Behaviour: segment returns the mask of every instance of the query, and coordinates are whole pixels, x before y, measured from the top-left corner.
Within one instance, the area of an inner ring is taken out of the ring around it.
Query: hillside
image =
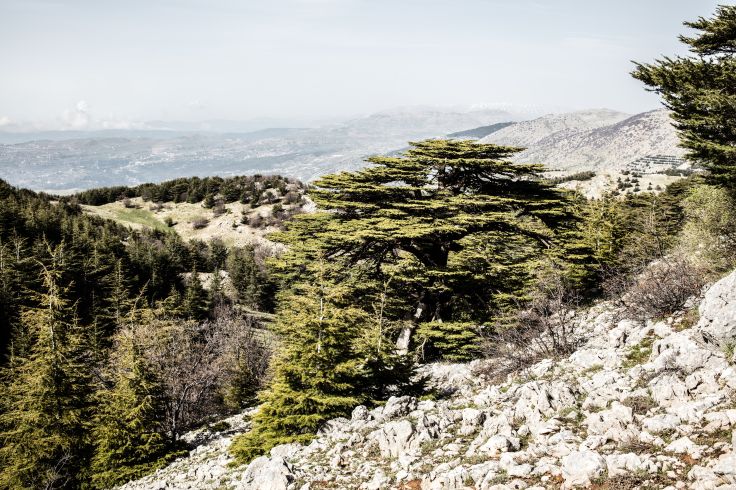
[[[550,114],[532,120],[519,122],[495,132],[481,141],[491,143],[528,148],[535,147],[550,136],[565,131],[573,132],[590,130],[611,125],[626,119],[631,115],[608,109],[598,109],[594,110],[580,111],[561,114]]]
[[[122,200],[98,206],[82,205],[85,212],[137,229],[146,227],[158,230],[173,230],[185,240],[193,239],[207,241],[220,238],[228,247],[242,247],[247,245],[270,248],[275,247],[274,243],[265,238],[267,234],[277,230],[282,220],[274,217],[274,204],[264,204],[254,208],[249,205],[238,202],[224,204],[222,214],[203,207],[201,202],[195,203],[177,203],[169,202],[158,204],[147,203],[141,198],[134,198],[127,201],[127,206]],[[302,205],[281,205],[285,212],[301,212]],[[165,224],[170,218],[172,226]]]
[[[634,320],[613,304],[604,302],[575,315],[574,332],[580,343],[578,350],[565,359],[544,359],[518,374],[499,381],[478,374],[490,370],[479,361],[469,364],[435,364],[424,367],[438,396],[431,398],[395,397],[373,411],[358,405],[350,417],[330,421],[310,445],[279,445],[247,466],[233,467],[227,450],[233,435],[247,430],[252,409],[223,422],[219,428],[195,432],[186,437],[200,443],[189,455],[143,479],[123,486],[121,490],[180,488],[270,490],[331,488],[452,490],[459,489],[543,489],[585,487],[604,489],[649,488],[726,489],[736,485],[736,358],[732,346],[736,338],[736,271],[690,302],[696,306],[663,319]]]
[[[528,149],[516,156],[516,160],[522,162],[542,162],[552,169],[570,171],[590,170],[599,171],[620,171],[641,157],[656,155],[682,156],[685,152],[681,148],[667,111],[657,110],[628,117],[624,114],[611,112],[586,112],[579,116],[572,112],[573,117],[547,116],[531,121],[516,124],[483,138],[481,142],[524,147]]]

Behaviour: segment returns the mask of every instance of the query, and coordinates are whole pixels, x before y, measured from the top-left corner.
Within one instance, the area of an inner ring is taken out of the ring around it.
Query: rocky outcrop
[[[733,273],[715,284],[707,291],[699,307],[700,319],[697,328],[702,334],[705,341],[714,342],[723,347],[733,347],[736,342],[736,273]]]
[[[393,397],[381,408],[356,407],[349,418],[336,419],[327,424],[309,445],[281,445],[246,466],[233,467],[226,451],[233,431],[212,435],[188,456],[141,480],[127,484],[126,489],[198,488],[269,489],[300,490],[323,488],[356,489],[476,489],[616,488],[721,489],[736,488],[736,367],[726,347],[736,305],[736,273],[711,286],[700,303],[700,321],[692,322],[692,313],[681,312],[663,320],[641,322],[625,319],[606,302],[578,315],[578,332],[583,341],[581,348],[566,359],[542,361],[498,384],[491,383],[474,373],[480,364],[424,366],[423,371],[431,376],[438,398]],[[244,421],[238,430],[248,429]]]

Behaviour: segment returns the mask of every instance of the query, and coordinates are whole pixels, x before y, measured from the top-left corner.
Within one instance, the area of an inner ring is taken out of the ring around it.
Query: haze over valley
[[[141,184],[191,176],[226,176],[261,173],[289,176],[306,182],[325,174],[362,167],[367,156],[394,152],[405,147],[408,141],[445,137],[478,139],[482,142],[527,148],[515,160],[545,164],[552,171],[575,172],[590,170],[602,173],[619,171],[638,159],[656,155],[681,157],[683,152],[677,145],[677,136],[666,111],[660,110],[634,115],[607,109],[596,109],[532,117],[512,110],[460,110],[433,108],[403,108],[313,128],[265,128],[249,132],[186,131],[167,128],[159,129],[88,131],[55,131],[40,133],[2,132],[0,139],[0,177],[17,186],[58,193],[104,186]]]

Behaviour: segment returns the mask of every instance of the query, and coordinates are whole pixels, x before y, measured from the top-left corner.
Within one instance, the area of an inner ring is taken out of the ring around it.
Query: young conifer
[[[162,419],[164,412],[162,390],[160,384],[131,336],[124,329],[117,337],[114,352],[111,357],[114,374],[112,389],[103,389],[98,392],[98,412],[92,434],[95,448],[91,466],[92,480],[94,488],[110,488],[141,476],[164,464],[168,446],[163,428]]]
[[[21,358],[16,357],[3,375],[2,412],[0,416],[0,488],[72,488],[78,486],[88,455],[86,428],[89,412],[89,399],[92,390],[84,338],[76,320],[75,308],[67,299],[68,289],[60,284],[64,248],[63,244],[50,252],[53,262],[44,268],[42,276],[44,291],[38,298],[38,307],[26,309],[21,315],[21,324],[31,342],[28,352]]]
[[[253,419],[253,429],[234,441],[231,451],[245,463],[280,443],[309,441],[324,422],[336,417],[345,415],[364,400],[360,383],[364,376],[364,364],[355,346],[362,325],[367,322],[367,315],[361,310],[345,305],[348,292],[345,287],[334,284],[328,278],[326,268],[323,263],[318,268],[313,282],[297,285],[293,293],[283,300],[274,327],[280,339],[280,347],[276,356],[272,384],[261,395],[262,406]]]

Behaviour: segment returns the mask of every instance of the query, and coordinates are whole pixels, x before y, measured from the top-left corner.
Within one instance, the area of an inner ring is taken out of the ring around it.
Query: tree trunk
[[[407,322],[405,326],[402,329],[396,343],[396,352],[400,355],[404,355],[408,353],[412,333],[416,328],[426,306],[420,298],[420,300],[411,322]]]

